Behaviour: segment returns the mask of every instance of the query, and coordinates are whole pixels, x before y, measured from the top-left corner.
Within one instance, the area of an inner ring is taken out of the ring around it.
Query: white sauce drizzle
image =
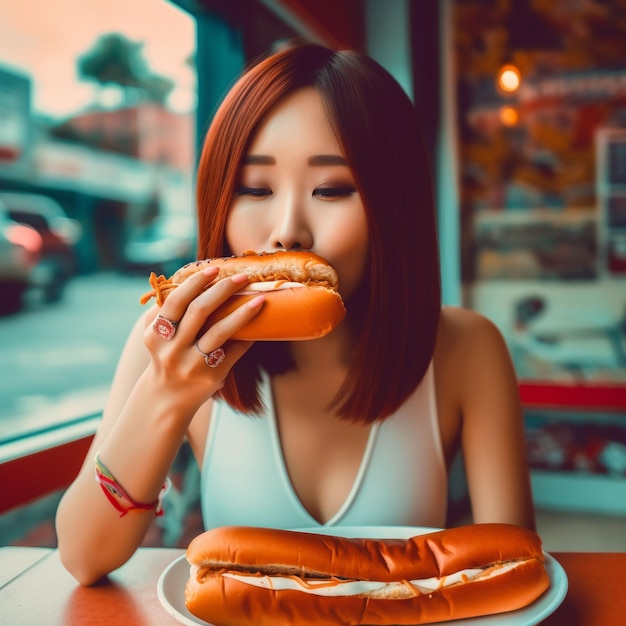
[[[271,291],[283,289],[305,287],[306,285],[298,282],[284,281],[279,280],[277,281],[267,281],[250,283],[243,288],[243,289],[234,295],[249,295],[252,293]]]
[[[417,579],[404,582],[388,582],[352,580],[334,582],[329,584],[329,580],[319,579],[311,579],[304,582],[294,577],[240,574],[233,572],[223,572],[223,576],[257,587],[276,590],[294,590],[309,594],[332,597],[358,595],[376,592],[391,593],[395,590],[406,586],[407,582],[416,588],[415,592],[419,593],[423,590],[432,591],[464,581],[472,580],[482,573],[485,569],[466,569],[441,578],[433,577],[422,579]],[[512,562],[503,565],[485,576],[485,578],[502,574],[515,567],[518,563]]]

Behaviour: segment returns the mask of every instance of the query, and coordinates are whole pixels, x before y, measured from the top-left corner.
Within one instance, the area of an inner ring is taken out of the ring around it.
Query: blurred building
[[[0,166],[8,172],[12,172],[17,175],[28,167],[28,155],[31,133],[31,92],[32,86],[31,79],[26,75],[12,68],[0,66]]]
[[[69,139],[102,150],[126,155],[144,162],[163,165],[185,172],[189,171],[195,163],[195,112],[176,113],[159,104],[151,102],[144,102],[136,106],[109,110],[100,110],[90,111],[73,116],[57,126],[52,131],[55,137]]]

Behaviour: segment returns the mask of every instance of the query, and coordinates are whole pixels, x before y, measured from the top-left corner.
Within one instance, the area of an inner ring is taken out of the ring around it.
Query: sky
[[[131,40],[144,42],[144,56],[152,72],[172,78],[177,84],[168,104],[175,110],[184,111],[192,110],[195,105],[195,75],[185,62],[195,49],[195,23],[192,17],[167,0],[0,0],[0,66],[16,69],[33,79],[33,110],[55,118],[66,117],[83,109],[97,98],[101,104],[114,105],[119,98],[119,91],[114,88],[98,90],[93,82],[79,81],[76,66],[76,58],[91,48],[100,34],[111,32],[121,33]]]

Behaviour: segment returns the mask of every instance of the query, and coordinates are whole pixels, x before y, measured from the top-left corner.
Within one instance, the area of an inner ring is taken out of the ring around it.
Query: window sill
[[[22,506],[68,486],[78,473],[94,435],[100,415],[87,416],[79,420],[7,442],[0,445],[0,484],[4,485],[3,499],[0,503],[0,513]]]

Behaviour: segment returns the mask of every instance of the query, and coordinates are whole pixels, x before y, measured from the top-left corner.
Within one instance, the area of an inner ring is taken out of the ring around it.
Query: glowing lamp
[[[519,70],[516,66],[509,64],[502,66],[497,77],[497,85],[500,90],[506,93],[512,93],[519,89],[521,81],[521,75]]]

